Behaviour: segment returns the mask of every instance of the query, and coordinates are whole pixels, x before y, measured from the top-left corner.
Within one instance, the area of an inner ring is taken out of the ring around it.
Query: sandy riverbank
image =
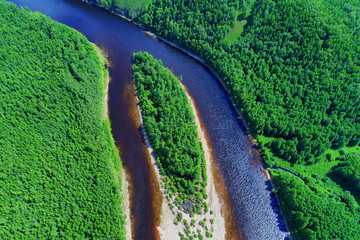
[[[186,230],[190,231],[190,235],[194,236],[200,234],[207,240],[206,232],[211,233],[213,237],[210,239],[218,239],[220,240],[225,239],[225,220],[222,214],[222,206],[218,195],[215,188],[214,179],[212,173],[212,165],[210,160],[211,156],[210,150],[207,143],[204,132],[202,131],[195,107],[189,95],[187,94],[195,119],[199,136],[203,146],[205,156],[208,179],[206,191],[209,197],[205,200],[210,210],[206,214],[200,215],[196,215],[190,218],[190,214],[186,214],[182,212],[183,220],[176,224],[174,222],[180,210],[176,207],[171,210],[169,203],[174,204],[172,200],[167,200],[165,192],[164,183],[159,172],[159,169],[156,163],[154,152],[147,135],[143,128],[142,130],[145,142],[158,180],[161,184],[160,189],[162,193],[163,197],[160,219],[160,224],[157,228],[161,239],[166,240],[180,239],[179,232],[186,236]],[[191,226],[187,230],[186,228],[185,221]],[[140,105],[138,109],[141,117],[142,115]],[[204,226],[199,225],[202,220],[204,222]],[[192,226],[191,224],[192,220],[196,223]],[[139,124],[143,124],[142,118]]]
[[[126,173],[124,169],[122,169],[122,188],[121,193],[120,193],[122,197],[125,217],[126,224],[125,229],[126,227],[126,239],[132,239],[131,219],[130,204],[129,184]]]

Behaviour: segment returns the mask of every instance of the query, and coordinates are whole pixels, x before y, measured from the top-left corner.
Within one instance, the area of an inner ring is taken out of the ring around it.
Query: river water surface
[[[226,92],[209,70],[197,61],[178,50],[146,34],[144,30],[125,20],[104,10],[86,4],[78,0],[13,0],[16,4],[29,7],[32,11],[39,11],[49,16],[53,19],[69,26],[84,34],[90,41],[95,43],[107,51],[111,62],[110,73],[112,80],[109,87],[109,108],[112,125],[112,133],[116,143],[120,150],[122,160],[130,181],[131,209],[132,226],[134,239],[158,239],[156,227],[159,222],[159,214],[161,203],[161,194],[148,157],[146,148],[143,143],[139,130],[136,102],[134,95],[134,86],[132,81],[131,60],[133,52],[148,51],[156,58],[160,58],[166,67],[173,71],[175,75],[182,76],[183,82],[194,101],[202,123],[207,133],[208,141],[212,147],[213,154],[226,184],[223,188],[227,191],[236,220],[232,220],[239,228],[245,239],[254,240],[286,239],[286,230],[275,198],[271,192],[270,184],[264,176],[259,155],[249,139],[243,126]],[[229,233],[234,239],[239,238]]]

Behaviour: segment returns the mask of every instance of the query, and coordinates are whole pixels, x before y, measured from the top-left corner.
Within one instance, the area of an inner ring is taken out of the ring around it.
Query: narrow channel
[[[147,51],[155,57],[160,58],[166,67],[173,71],[175,75],[182,76],[184,84],[187,88],[197,107],[203,126],[206,130],[208,140],[213,149],[213,155],[225,182],[230,201],[233,206],[234,212],[244,234],[245,239],[286,239],[286,230],[275,198],[271,192],[270,185],[263,173],[258,153],[249,139],[243,126],[226,92],[218,81],[205,66],[182,52],[160,41],[149,36],[140,28],[104,10],[89,5],[78,0],[13,0],[16,4],[29,7],[32,11],[39,11],[49,16],[53,19],[69,26],[84,34],[90,41],[95,43],[107,51],[111,62],[110,73],[112,80],[109,87],[109,109],[113,136],[120,151],[123,164],[131,179],[130,192],[132,202],[131,207],[131,217],[133,225],[133,236],[137,239],[158,239],[156,228],[158,222],[159,210],[157,206],[161,206],[161,197],[158,192],[158,183],[154,180],[145,147],[142,141],[139,131],[134,108],[135,101],[133,85],[131,74],[131,57],[133,52]]]

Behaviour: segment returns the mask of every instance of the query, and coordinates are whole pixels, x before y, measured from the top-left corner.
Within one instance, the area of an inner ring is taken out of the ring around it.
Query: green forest
[[[294,237],[301,239],[359,239],[359,171],[356,170],[359,163],[360,119],[360,0],[228,0],[224,1],[210,0],[153,0],[151,4],[145,3],[133,19],[155,33],[200,56],[209,67],[213,69],[226,86],[249,128],[249,133],[253,136],[266,164],[272,167],[282,167],[297,175],[289,174],[280,169],[273,169],[271,173],[281,205]]]
[[[175,77],[171,71],[163,66],[162,62],[155,59],[146,52],[141,52],[133,54],[133,76],[139,100],[141,104],[141,111],[145,129],[156,156],[156,160],[162,175],[166,176],[166,188],[170,190],[177,198],[176,202],[188,212],[201,213],[205,203],[203,200],[206,196],[205,189],[207,180],[205,160],[201,143],[198,135],[193,113],[185,91],[182,87],[179,78]],[[190,201],[195,204],[186,204]]]
[[[307,239],[311,240],[322,239],[359,239],[360,235],[358,205],[354,198],[349,191],[331,193],[325,188],[321,186],[327,183],[317,181],[310,177],[304,177],[302,179],[284,171],[271,171],[273,183],[276,185],[277,189],[276,193],[282,205],[285,215],[289,222],[293,237],[300,239]]]
[[[359,3],[346,1],[255,1],[239,5],[231,1],[156,1],[137,16],[138,20],[156,33],[179,44],[200,55],[210,67],[214,69],[227,86],[234,100],[249,124],[251,134],[258,140],[257,144],[266,162],[272,166],[285,167],[301,176],[303,181],[280,170],[275,170],[271,172],[284,212],[294,236],[300,239],[359,239],[359,206],[354,197],[358,197],[356,188],[343,184],[334,173],[340,171],[357,183],[358,173],[351,170],[352,163],[360,161],[358,157],[341,165],[349,152],[359,152],[360,96],[359,90],[360,76],[360,63],[358,58],[360,51],[360,18]],[[245,17],[248,21],[238,39],[232,40],[227,39],[227,34],[235,22]],[[343,158],[337,157],[341,151]]]
[[[360,71],[358,55],[359,44],[359,21],[356,17],[359,12],[354,10],[355,15],[349,14],[340,7],[331,5],[329,1],[315,8],[308,7],[309,1],[259,1],[254,3],[248,22],[241,37],[235,42],[226,41],[226,36],[236,16],[236,10],[240,8],[231,2],[209,1],[192,1],[187,5],[175,0],[168,4],[163,1],[156,1],[138,16],[138,20],[160,35],[189,48],[203,57],[206,62],[215,70],[227,85],[234,99],[250,125],[251,133],[256,137],[260,135],[276,138],[269,143],[273,153],[286,160],[295,163],[311,162],[330,148],[337,149],[347,146],[357,146],[360,140],[359,125],[360,100],[358,90]]]
[[[102,78],[106,74],[105,63],[101,62],[93,45],[83,36],[74,30],[52,20],[39,12],[32,12],[26,8],[21,10],[14,4],[0,0],[0,9],[0,150],[0,239],[125,239],[125,217],[123,213],[122,198],[119,192],[121,188],[121,168],[119,156],[110,132],[110,121],[103,118],[103,105],[105,82]]]

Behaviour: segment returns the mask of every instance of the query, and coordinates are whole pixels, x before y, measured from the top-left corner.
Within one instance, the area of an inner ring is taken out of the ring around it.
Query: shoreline
[[[210,156],[207,159],[205,155],[207,161],[206,164],[208,175],[209,180],[211,175],[212,184],[211,188],[216,194],[218,198],[219,203],[217,203],[221,205],[221,214],[225,221],[225,238],[222,239],[231,240],[236,240],[234,239],[242,240],[245,238],[238,221],[237,217],[234,213],[234,211],[226,185],[221,172],[214,157],[212,152],[212,148],[207,140],[207,136],[206,129],[203,124],[200,120],[199,116],[200,116],[195,105],[195,102],[190,95],[187,90],[186,86],[181,83],[182,87],[183,87],[190,102],[195,118],[195,122],[198,128],[198,133],[201,140],[206,148],[204,151],[207,150]]]
[[[118,163],[121,167],[120,171],[114,173],[115,181],[118,183],[121,179],[121,189],[118,189],[120,196],[121,200],[121,204],[123,208],[123,213],[125,221],[126,239],[132,239],[131,223],[130,216],[131,216],[130,209],[130,200],[129,187],[129,183],[127,179],[127,175],[125,170],[122,166],[121,158],[119,157],[120,162]],[[108,104],[109,96],[108,98],[109,84],[111,79],[108,68],[105,66],[109,66],[109,61],[108,61],[106,52],[94,43],[91,43],[93,46],[97,54],[102,65],[102,74],[103,94],[102,109],[102,113],[103,121],[107,121],[111,129],[111,123],[109,117],[109,109]],[[113,141],[114,146],[117,150],[114,140]],[[113,138],[111,131],[110,133],[112,140]],[[116,154],[119,154],[118,150]]]
[[[250,141],[254,145],[256,145],[256,139],[251,135],[249,125],[245,120],[242,113],[238,108],[233,99],[225,83],[211,67],[200,57],[183,48],[168,40],[153,33],[148,30],[140,23],[134,21],[133,19],[123,15],[119,12],[109,10],[103,7],[96,4],[90,3],[85,0],[80,0],[83,2],[92,6],[103,9],[116,15],[135,25],[143,30],[143,32],[151,37],[163,42],[177,49],[200,63],[204,66],[213,74],[217,81],[221,84],[227,95],[244,127],[245,127],[246,133]],[[276,189],[271,179],[271,173],[266,169],[270,167],[263,161],[260,151],[259,152],[260,156],[258,160],[260,164],[261,170],[265,177],[266,181],[270,181],[271,188],[272,186],[271,192],[274,192]],[[287,221],[284,217],[281,209],[281,205],[275,193],[276,200],[281,213],[281,217],[288,232],[290,232]]]
[[[130,204],[129,183],[127,177],[128,179],[128,177],[124,168],[122,168],[122,187],[121,191],[122,193],[121,195],[123,202],[124,211],[125,219],[126,239],[133,239],[132,236],[131,219]]]
[[[80,0],[83,2],[90,5],[98,8],[103,9],[115,15],[120,17],[144,30],[143,32],[151,37],[163,42],[179,50],[195,60],[199,62],[207,68],[215,77],[217,81],[221,84],[223,88],[226,92],[234,108],[238,115],[238,117],[241,121],[246,130],[246,133],[253,145],[256,145],[256,139],[251,135],[249,125],[245,120],[242,113],[238,108],[230,94],[229,90],[227,88],[225,83],[211,67],[200,57],[194,54],[180,46],[162,37],[155,34],[148,30],[140,23],[134,21],[133,19],[123,15],[119,12],[109,10],[104,7],[98,5],[93,3],[89,3],[89,2],[85,0]],[[270,176],[270,182],[271,180],[271,176],[267,169],[268,167],[266,163],[260,158],[261,167],[265,177]]]
[[[165,192],[163,177],[160,173],[154,152],[147,134],[142,126],[143,122],[142,111],[140,102],[136,94],[137,103],[140,120],[141,132],[151,160],[152,166],[156,175],[158,182],[160,182],[160,190],[162,194],[162,203],[160,217],[160,223],[157,227],[161,240],[176,239],[180,239],[179,233],[186,235],[186,228],[184,223],[184,219],[189,224],[195,219],[195,226],[190,226],[190,230],[192,233],[200,231],[203,236],[207,239],[205,230],[199,228],[199,223],[205,219],[205,225],[209,230],[212,229],[213,239],[218,239],[220,240],[225,239],[226,234],[225,227],[225,219],[223,215],[223,205],[220,201],[220,197],[215,188],[211,160],[210,162],[211,154],[204,133],[201,128],[199,119],[193,102],[187,91],[186,94],[195,117],[199,139],[202,143],[206,162],[206,166],[208,179],[207,183],[206,192],[209,196],[205,202],[209,205],[209,210],[206,214],[196,215],[192,218],[187,214],[181,211],[176,206],[172,211],[169,205],[174,202],[167,200]],[[183,220],[176,224],[174,223],[179,212],[181,212]],[[213,224],[209,224],[211,219],[213,220]],[[183,85],[180,85],[184,88],[185,92],[186,90]],[[213,214],[209,213],[213,210]]]
[[[134,21],[133,19],[123,15],[119,12],[109,10],[104,7],[97,5],[99,4],[90,3],[86,0],[80,0],[83,2],[90,5],[98,8],[103,9],[115,15],[120,17],[129,22],[137,26],[143,30],[143,32],[151,37],[171,46],[179,50],[190,57],[197,61],[207,68],[216,79],[222,86],[225,91],[226,91],[227,95],[244,127],[245,127],[247,136],[254,146],[256,144],[256,139],[251,135],[249,125],[245,120],[242,113],[238,108],[228,90],[225,83],[211,67],[200,57],[196,55],[182,47],[146,29],[142,24]],[[268,167],[260,156],[260,162],[263,173],[266,178],[270,175],[270,182],[271,180],[271,176],[267,169]]]
[[[230,213],[229,206],[224,206],[226,205],[224,197],[227,196],[220,196],[220,192],[216,189],[215,178],[215,174],[217,170],[219,171],[222,183],[224,183],[221,173],[218,168],[216,161],[212,155],[212,151],[206,138],[204,128],[201,123],[199,115],[194,101],[188,92],[186,87],[181,83],[181,85],[184,89],[188,98],[195,117],[195,121],[199,137],[202,144],[205,156],[206,163],[206,167],[208,178],[208,184],[206,188],[206,191],[209,197],[207,201],[210,210],[214,211],[213,219],[214,217],[214,226],[224,226],[219,237],[214,234],[214,239],[237,239],[233,234],[228,231],[232,226],[228,226],[229,223],[226,222],[226,218]],[[240,234],[240,233],[236,231],[236,234]],[[222,186],[226,188],[226,185]],[[225,189],[226,193],[228,191]],[[237,236],[238,238],[241,236]]]

